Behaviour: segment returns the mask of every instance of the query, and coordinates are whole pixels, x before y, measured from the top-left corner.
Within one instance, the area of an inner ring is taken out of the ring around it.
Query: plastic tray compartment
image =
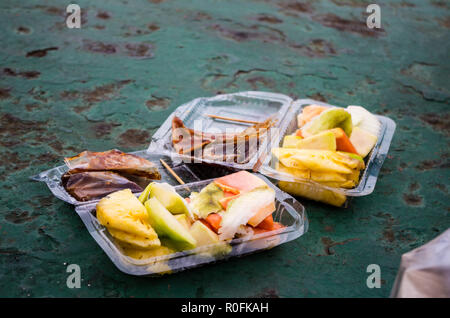
[[[167,255],[138,260],[125,255],[120,247],[109,234],[106,228],[101,225],[96,218],[96,201],[76,207],[76,211],[81,218],[91,235],[108,256],[118,269],[127,274],[142,276],[157,276],[162,274],[173,273],[230,258],[244,255],[272,248],[295,239],[304,234],[308,228],[308,220],[303,206],[296,200],[276,187],[263,176],[257,175],[276,191],[276,210],[273,215],[275,221],[280,222],[287,227],[278,230],[262,233],[249,238],[243,237],[231,240],[224,250],[224,243],[201,246],[191,250],[179,252]],[[187,197],[191,191],[199,191],[215,179],[210,179],[174,187],[182,197]]]
[[[365,159],[366,168],[361,173],[360,181],[356,187],[351,189],[337,188],[332,188],[310,180],[300,179],[288,174],[279,172],[274,169],[274,164],[277,159],[270,154],[265,158],[263,163],[258,172],[276,180],[283,181],[309,183],[319,188],[328,189],[334,192],[338,192],[347,196],[364,196],[373,192],[381,167],[387,155],[396,126],[395,122],[386,116],[375,115],[380,120],[382,127],[377,143]],[[281,146],[284,136],[294,133],[297,128],[297,117],[303,106],[314,104],[330,107],[340,107],[310,99],[300,99],[293,103],[288,115],[285,119],[287,123],[284,129],[280,131],[280,137],[275,147]]]
[[[211,115],[262,122],[271,116],[276,120],[274,127],[279,129],[287,112],[291,106],[293,101],[290,97],[280,94],[255,91],[249,91],[237,93],[219,95],[209,98],[198,98],[180,106],[171,114],[152,137],[150,145],[148,149],[149,153],[161,153],[169,156],[175,161],[184,161],[192,162],[193,157],[186,155],[180,155],[174,149],[172,143],[172,120],[174,116],[179,117],[184,123],[189,128],[206,132],[226,132],[226,128],[236,132],[242,131],[251,126],[251,124],[223,120],[206,116]],[[205,162],[215,164],[223,165],[238,169],[252,169],[258,161],[259,154],[271,144],[280,136],[274,133],[269,133],[267,138],[264,137],[257,150],[248,156],[246,162],[241,163],[218,161],[199,157],[195,157],[195,162]]]
[[[160,155],[150,154],[145,150],[142,150],[129,153],[139,156],[148,160],[156,165],[161,175],[161,180],[154,180],[160,182],[166,182],[172,185],[176,185],[180,184],[176,180],[161,163],[159,159],[163,159],[170,166],[171,166],[175,173],[186,182],[193,182],[201,180],[185,165],[179,165],[173,166],[173,165],[169,157]],[[70,195],[61,184],[61,176],[68,171],[68,167],[66,165],[62,165],[42,172],[37,175],[30,177],[31,180],[45,182],[52,193],[61,200],[74,205],[80,205],[95,201],[97,200],[87,201],[79,201]]]

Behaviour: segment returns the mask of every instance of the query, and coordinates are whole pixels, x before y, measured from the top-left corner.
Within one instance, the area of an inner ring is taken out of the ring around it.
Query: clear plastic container
[[[154,180],[161,182],[166,182],[172,185],[179,185],[178,181],[173,177],[161,163],[160,159],[164,160],[180,178],[186,182],[193,182],[201,180],[184,164],[173,165],[169,157],[161,155],[153,154],[148,153],[146,150],[141,150],[130,153],[146,159],[155,164],[161,176],[161,180]],[[66,165],[62,165],[42,172],[37,175],[30,177],[32,180],[45,182],[52,193],[61,200],[74,205],[79,205],[88,203],[92,201],[79,201],[67,192],[61,182],[61,177],[68,171],[68,167]]]
[[[274,169],[276,159],[269,153],[264,159],[262,165],[257,171],[273,179],[281,181],[306,183],[318,189],[326,189],[347,196],[362,196],[367,195],[373,192],[381,167],[387,155],[396,126],[395,122],[387,117],[376,115],[382,126],[377,143],[365,159],[365,168],[361,173],[360,180],[357,186],[351,189],[337,188],[329,187],[316,182],[295,177],[289,174],[280,172]],[[311,104],[315,104],[330,107],[339,107],[310,99],[301,99],[295,101],[292,105],[285,119],[285,124],[282,130],[280,130],[280,136],[277,143],[273,144],[272,147],[280,147],[284,136],[295,133],[297,127],[297,116],[303,107]]]
[[[122,249],[103,226],[99,223],[96,217],[96,207],[97,201],[77,206],[76,210],[91,235],[108,256],[118,269],[127,274],[140,276],[144,275],[151,276],[172,273],[207,264],[272,248],[295,239],[304,234],[308,228],[308,219],[303,206],[291,196],[283,192],[262,176],[257,175],[276,191],[276,210],[273,214],[275,221],[282,223],[285,227],[277,230],[234,239],[227,244],[221,243],[198,247],[194,249],[161,256],[152,257],[147,259],[135,259],[125,255]],[[182,197],[187,197],[191,191],[199,191],[215,179],[201,181],[177,186],[176,190]]]
[[[248,91],[231,94],[225,94],[207,98],[198,98],[178,107],[167,119],[155,133],[152,137],[148,152],[163,154],[169,156],[176,162],[191,162],[194,160],[198,163],[203,162],[223,165],[238,169],[253,169],[258,162],[259,157],[267,148],[271,144],[277,141],[278,136],[275,132],[279,131],[284,122],[283,120],[293,101],[290,97],[280,94],[265,92]],[[262,122],[270,117],[275,120],[275,124],[271,130],[267,133],[267,138],[262,138],[257,150],[251,153],[245,158],[245,162],[228,162],[212,160],[199,156],[193,157],[186,155],[182,155],[176,152],[172,143],[172,119],[176,116],[180,118],[187,127],[193,129],[204,132],[221,132],[225,133],[227,129],[236,132],[240,132],[253,125],[251,124],[229,121],[206,116],[213,115],[224,117]],[[195,127],[198,126],[195,121],[201,119],[201,127]]]

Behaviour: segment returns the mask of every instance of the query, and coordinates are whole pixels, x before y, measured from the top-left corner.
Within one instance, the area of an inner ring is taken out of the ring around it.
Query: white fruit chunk
[[[351,114],[353,126],[364,130],[372,134],[378,137],[381,129],[381,124],[375,115],[374,115],[361,106],[357,106],[351,105],[345,109]]]
[[[354,128],[350,137],[350,140],[360,156],[364,158],[368,155],[368,154],[376,144],[378,139],[378,137],[358,127],[354,127]]]

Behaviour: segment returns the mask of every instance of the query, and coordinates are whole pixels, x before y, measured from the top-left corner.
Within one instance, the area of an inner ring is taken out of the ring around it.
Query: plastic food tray
[[[175,173],[186,182],[192,182],[201,180],[185,165],[180,165],[174,166],[168,157],[160,155],[150,154],[145,150],[139,150],[141,151],[130,152],[130,153],[146,159],[155,164],[161,176],[161,180],[154,180],[160,182],[166,182],[172,185],[176,185],[180,184],[175,179],[160,162],[161,157],[170,166],[171,166]],[[97,200],[85,201],[79,201],[70,195],[61,184],[61,178],[64,173],[68,171],[68,167],[66,165],[62,165],[42,172],[37,175],[30,177],[32,180],[45,182],[52,193],[61,200],[74,205],[79,205],[89,203]]]
[[[293,101],[291,98],[285,95],[274,93],[251,91],[229,94],[225,94],[207,98],[204,97],[195,99],[178,107],[167,119],[153,135],[148,150],[149,153],[159,153],[169,156],[176,162],[194,162],[199,163],[203,162],[228,166],[237,169],[253,169],[257,163],[261,153],[267,151],[268,145],[278,141],[279,136],[276,132],[282,129],[283,120]],[[187,155],[181,155],[174,150],[172,143],[172,120],[174,116],[179,117],[184,123],[189,128],[205,132],[224,132],[228,129],[238,132],[244,130],[252,125],[250,124],[228,121],[209,117],[205,115],[211,115],[262,122],[272,116],[276,121],[274,127],[269,132],[265,138],[262,138],[257,150],[247,156],[246,161],[241,163],[220,161]]]
[[[259,172],[271,178],[282,181],[309,183],[313,184],[318,187],[341,193],[347,196],[362,196],[367,195],[373,192],[381,167],[387,155],[396,126],[395,122],[388,117],[375,115],[380,121],[382,126],[377,143],[365,159],[365,168],[361,173],[360,180],[357,186],[351,189],[337,188],[329,187],[313,181],[294,177],[289,174],[279,172],[274,169],[276,159],[269,153],[265,158],[262,165],[259,169]],[[280,137],[277,142],[272,145],[272,147],[280,147],[284,136],[294,133],[297,128],[297,116],[300,112],[303,106],[314,104],[330,107],[339,107],[311,99],[301,99],[294,102],[285,119],[286,121],[283,130],[280,131]]]
[[[140,276],[144,275],[151,276],[172,273],[207,264],[272,248],[295,239],[304,234],[308,228],[308,220],[303,206],[296,200],[276,187],[263,176],[257,175],[276,191],[276,210],[273,214],[275,221],[280,222],[287,227],[278,230],[262,233],[249,237],[244,237],[233,239],[225,247],[224,242],[205,246],[201,246],[194,249],[161,256],[138,260],[125,255],[122,249],[109,234],[106,228],[101,225],[96,218],[96,205],[98,201],[77,206],[76,211],[81,218],[91,235],[108,256],[118,269],[125,273]],[[201,181],[177,186],[176,190],[182,197],[187,197],[191,191],[199,191],[215,179]]]

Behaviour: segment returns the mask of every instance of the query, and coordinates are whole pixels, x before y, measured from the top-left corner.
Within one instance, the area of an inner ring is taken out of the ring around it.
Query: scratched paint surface
[[[402,254],[429,241],[449,227],[449,136],[450,10],[447,1],[379,1],[382,11],[382,31],[373,31],[365,28],[365,8],[370,2],[354,0],[312,1],[205,1],[145,0],[96,2],[76,1],[82,8],[82,28],[77,30],[65,27],[65,5],[58,1],[7,1],[0,2],[0,154],[2,159],[0,174],[0,296],[33,297],[51,296],[192,297],[388,297],[394,281]],[[144,149],[153,133],[178,105],[197,97],[246,90],[262,90],[283,93],[295,97],[310,97],[338,105],[363,105],[374,113],[386,115],[397,122],[397,130],[373,195],[353,200],[348,209],[339,209],[299,199],[308,208],[310,231],[299,239],[269,251],[155,279],[132,277],[119,272],[92,239],[71,206],[54,198],[44,184],[28,181],[29,176],[62,163],[62,158],[86,150],[121,149],[125,151]],[[80,289],[66,288],[66,266],[73,263],[81,266],[82,284]],[[382,284],[380,289],[366,288],[367,265],[380,264]]]

